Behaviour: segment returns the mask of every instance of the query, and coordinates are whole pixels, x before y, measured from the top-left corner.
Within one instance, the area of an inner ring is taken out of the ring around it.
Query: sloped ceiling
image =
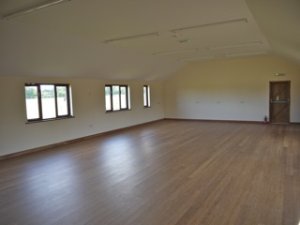
[[[2,17],[0,21],[0,76],[51,76],[96,77],[108,79],[160,79],[170,74],[189,61],[231,57],[239,57],[247,55],[265,54],[271,51],[269,40],[277,51],[282,47],[286,50],[284,44],[288,43],[291,51],[299,43],[299,39],[294,39],[293,44],[285,39],[275,40],[275,35],[271,32],[266,18],[261,18],[261,1],[266,9],[268,0],[248,1],[252,14],[244,0],[165,0],[161,1],[137,0],[73,0],[35,11],[29,14],[17,16],[12,18],[4,18],[11,13],[50,1],[40,0],[1,0],[0,5],[0,13]],[[298,55],[289,51],[290,55]]]
[[[147,80],[162,77],[174,71],[180,64],[170,60],[161,60],[151,55],[143,54],[125,49],[121,50],[115,47],[102,44],[93,40],[81,38],[80,36],[72,35],[60,32],[53,32],[46,29],[37,28],[27,24],[23,24],[9,21],[0,24],[1,35],[0,36],[0,76],[28,76],[81,77],[96,77],[108,79],[140,79]]]
[[[257,22],[260,28],[268,40],[271,46],[272,50],[276,53],[294,60],[298,63],[300,63],[300,1],[298,0],[247,0],[247,3]]]

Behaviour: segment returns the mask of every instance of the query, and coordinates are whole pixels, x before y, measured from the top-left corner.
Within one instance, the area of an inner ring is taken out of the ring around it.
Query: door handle
[[[289,103],[289,100],[272,100],[269,102],[274,103]]]

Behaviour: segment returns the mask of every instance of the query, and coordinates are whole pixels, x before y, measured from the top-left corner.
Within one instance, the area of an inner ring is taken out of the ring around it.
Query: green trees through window
[[[71,93],[71,87],[67,84],[25,84],[25,93],[26,109],[27,121],[35,121],[51,119],[68,117],[72,116]]]

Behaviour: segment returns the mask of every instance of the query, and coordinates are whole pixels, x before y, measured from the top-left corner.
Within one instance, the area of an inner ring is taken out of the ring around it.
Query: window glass
[[[143,86],[143,97],[144,105],[146,108],[147,104],[147,87],[145,86]]]
[[[130,88],[131,87],[127,86],[127,97],[128,109],[131,109],[131,105],[130,92]]]
[[[143,88],[143,97],[144,107],[150,107],[150,86],[146,85],[144,85]]]
[[[111,88],[110,86],[106,86],[105,89],[105,107],[106,111],[108,111],[112,110],[111,103]]]
[[[41,90],[41,94],[42,112],[42,119],[46,119],[55,118],[56,116],[55,96],[54,86],[55,85],[42,85],[40,86]]]
[[[127,92],[126,87],[122,86],[120,87],[121,97],[121,109],[126,109],[127,107]]]
[[[147,107],[150,107],[151,106],[150,101],[150,86],[147,86],[147,98],[148,96],[147,100],[147,104],[148,102]]]
[[[71,87],[67,84],[33,84],[25,84],[25,96],[26,108],[27,120],[29,121],[33,120],[37,121],[41,120],[54,119],[56,118],[72,116],[73,112],[71,98]]]
[[[27,119],[31,120],[34,119],[38,119],[39,117],[39,110],[38,93],[38,88],[35,86],[27,86],[25,87],[25,91],[26,107]]]
[[[57,99],[57,104],[58,116],[64,116],[68,115],[68,98],[67,87],[65,86],[58,86],[56,87]]]
[[[128,110],[130,107],[130,100],[129,95],[130,97],[129,87],[126,85],[105,85],[105,109],[107,112],[112,111]]]
[[[112,85],[113,99],[113,108],[114,112],[116,110],[120,110],[120,90],[119,86],[115,85],[113,87]]]

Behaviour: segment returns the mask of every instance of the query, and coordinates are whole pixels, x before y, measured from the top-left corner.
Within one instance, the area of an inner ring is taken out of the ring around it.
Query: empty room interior
[[[7,225],[300,225],[300,0],[66,0],[0,0],[0,225]]]

